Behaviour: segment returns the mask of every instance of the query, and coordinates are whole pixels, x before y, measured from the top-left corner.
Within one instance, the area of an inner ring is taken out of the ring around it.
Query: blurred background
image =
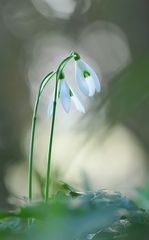
[[[91,98],[86,98],[79,92],[74,79],[74,65],[72,61],[66,68],[66,78],[80,96],[86,108],[86,115],[79,114],[73,105],[69,114],[65,113],[60,103],[58,102],[52,164],[52,171],[54,179],[64,181],[80,190],[87,190],[108,189],[120,192],[135,199],[137,189],[145,187],[148,177],[149,163],[148,159],[149,151],[149,56],[149,32],[148,28],[149,18],[149,1],[145,0],[36,0],[0,0],[0,84],[0,207],[8,208],[10,196],[27,196],[27,179],[28,157],[32,113],[37,91],[41,80],[48,72],[56,68],[58,64],[72,49],[79,52],[84,60],[95,69],[98,75],[102,76],[101,84],[102,88],[101,93]],[[47,111],[50,98],[53,91],[53,86],[51,82],[45,91],[41,99],[38,115],[38,123],[36,135],[36,146],[34,158],[34,197],[40,197],[39,178],[44,178],[46,171],[47,153],[51,120],[48,116]]]

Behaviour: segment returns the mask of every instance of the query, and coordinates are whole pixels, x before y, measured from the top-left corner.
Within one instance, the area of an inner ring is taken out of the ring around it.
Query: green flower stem
[[[35,104],[33,114],[32,120],[31,135],[30,149],[29,156],[29,162],[28,179],[28,199],[30,203],[32,199],[32,183],[33,167],[33,158],[34,148],[35,132],[37,116],[37,112],[40,98],[42,92],[45,87],[51,78],[56,72],[50,72],[50,73],[46,75],[44,79],[42,81],[39,88]]]
[[[71,56],[66,57],[59,65],[56,72],[56,78],[55,91],[54,95],[53,108],[52,118],[51,129],[50,136],[49,147],[48,156],[47,173],[46,177],[45,194],[45,202],[49,201],[48,200],[49,194],[50,178],[51,162],[52,149],[53,141],[53,137],[55,121],[56,109],[57,99],[58,91],[58,87],[59,77],[61,73],[63,70],[63,69],[69,60],[73,58],[74,56],[73,52],[69,55]]]
[[[47,172],[46,180],[45,193],[45,201],[47,202],[49,194],[49,190],[50,176],[51,160],[52,147],[53,139],[54,127],[55,121],[56,105],[57,94],[58,84],[58,80],[59,80],[57,75],[59,74],[56,74],[56,81],[55,90],[54,99],[53,106],[52,121],[51,126],[50,139],[49,148],[48,157]]]

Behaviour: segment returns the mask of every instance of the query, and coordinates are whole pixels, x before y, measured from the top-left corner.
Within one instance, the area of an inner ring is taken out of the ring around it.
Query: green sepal
[[[65,75],[64,77],[64,72],[62,71],[60,71],[59,75],[59,79],[64,79]]]
[[[74,57],[75,61],[78,61],[80,59],[80,55],[76,52],[74,52]]]

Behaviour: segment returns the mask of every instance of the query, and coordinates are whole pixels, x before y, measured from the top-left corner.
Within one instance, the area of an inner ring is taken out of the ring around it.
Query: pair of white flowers
[[[94,92],[99,92],[101,88],[99,79],[93,69],[85,62],[80,58],[78,59],[79,58],[75,59],[75,76],[76,82],[81,92],[86,96],[92,96],[96,93]],[[70,110],[71,104],[71,99],[75,105],[77,110],[83,113],[85,113],[85,109],[81,101],[78,96],[72,89],[68,84],[64,76],[64,78],[59,80],[59,84],[58,97],[60,97],[60,100],[63,107],[66,113],[67,111],[67,114]],[[54,94],[53,95],[51,98],[49,106],[49,115],[52,115],[53,110],[53,106]]]

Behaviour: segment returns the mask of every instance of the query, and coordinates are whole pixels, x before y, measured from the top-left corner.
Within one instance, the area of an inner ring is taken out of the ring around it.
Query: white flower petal
[[[92,77],[93,76],[88,76],[90,77],[86,77],[85,80],[87,82],[89,90],[89,96],[93,96],[95,93],[96,88],[95,87],[94,81]]]
[[[77,60],[76,62],[81,71],[84,72],[86,69],[87,71],[86,67],[86,63],[81,59]]]
[[[69,91],[69,88],[66,82],[64,81],[66,80],[61,80],[60,85],[60,97],[61,103],[65,111],[66,112],[68,113],[70,111],[71,99]]]
[[[50,99],[48,109],[48,116],[51,117],[53,112],[53,107],[54,97],[54,93],[53,93]]]
[[[89,66],[86,62],[82,61],[84,63],[81,63],[83,67],[83,64],[85,66],[85,70],[87,70],[89,72],[93,79],[96,90],[98,93],[101,89],[101,85],[100,84],[101,77],[100,75],[100,80],[98,77],[94,70]]]
[[[78,111],[83,112],[81,113],[85,113],[85,109],[78,96],[71,90],[73,94],[73,96],[71,98],[75,105]]]
[[[77,84],[79,88],[82,92],[83,93],[85,94],[83,95],[89,96],[89,90],[88,85],[85,80],[83,75],[83,71],[79,64],[80,60],[79,60],[75,62],[75,77]]]

